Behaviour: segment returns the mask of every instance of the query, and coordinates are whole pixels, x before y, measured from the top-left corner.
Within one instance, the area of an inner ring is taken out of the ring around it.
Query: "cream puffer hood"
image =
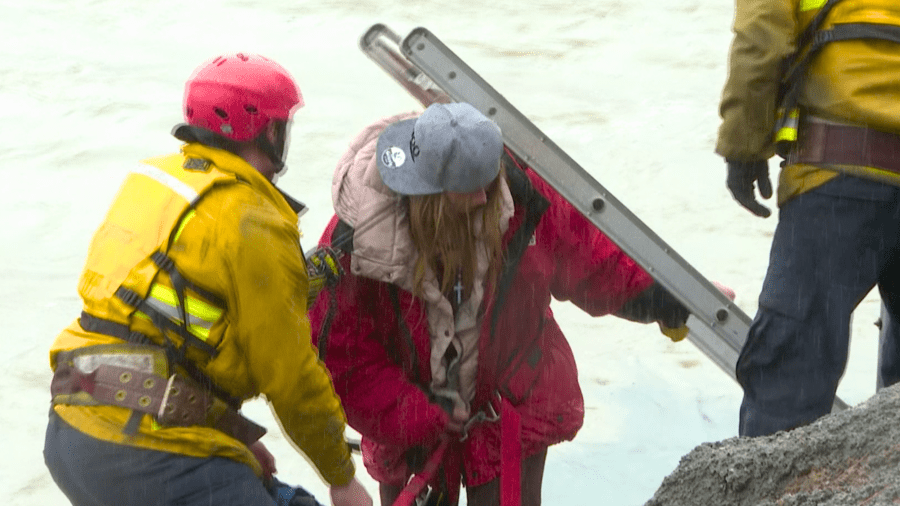
[[[408,219],[400,197],[382,182],[376,162],[376,149],[378,136],[389,124],[415,117],[420,113],[409,112],[385,118],[366,127],[352,142],[338,163],[332,182],[332,198],[336,214],[342,220],[354,228],[353,242],[354,248],[351,263],[352,273],[383,281],[393,283],[406,290],[412,290],[411,274],[417,257],[409,232]]]

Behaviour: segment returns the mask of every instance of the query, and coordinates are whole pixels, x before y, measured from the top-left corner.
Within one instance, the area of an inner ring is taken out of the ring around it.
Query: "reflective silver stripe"
[[[100,365],[108,365],[136,370],[141,372],[150,373],[154,373],[154,355],[147,353],[105,353],[101,354],[82,354],[77,356],[73,359],[75,367],[83,373],[89,374],[96,370]]]
[[[158,299],[149,296],[145,301],[147,305],[178,323],[182,321],[177,307],[168,304]],[[213,323],[192,314],[188,313],[188,325],[193,326],[200,327],[208,330],[212,327]]]
[[[170,188],[191,203],[195,202],[199,195],[193,188],[173,176],[154,166],[143,164],[139,164],[135,172],[141,174],[145,175]]]

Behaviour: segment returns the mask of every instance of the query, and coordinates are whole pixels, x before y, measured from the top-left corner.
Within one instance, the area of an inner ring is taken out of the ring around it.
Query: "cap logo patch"
[[[198,171],[207,171],[210,167],[210,162],[204,159],[198,158],[189,157],[184,160],[183,167],[185,170]]]
[[[406,155],[403,150],[394,146],[386,149],[382,152],[381,157],[382,164],[386,167],[391,168],[399,168],[406,162]]]
[[[409,145],[409,149],[412,161],[415,161],[415,158],[420,154],[420,150],[415,140],[415,131],[413,131],[411,137]]]

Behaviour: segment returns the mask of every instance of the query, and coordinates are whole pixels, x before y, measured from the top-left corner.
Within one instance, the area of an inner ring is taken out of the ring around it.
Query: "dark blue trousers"
[[[261,481],[247,465],[223,458],[196,458],[170,453],[130,447],[102,441],[88,436],[70,426],[52,411],[46,434],[44,453],[45,462],[57,484],[74,506],[212,506],[274,506],[275,502]]]
[[[765,435],[807,424],[830,412],[838,384],[846,365],[849,347],[851,313],[873,287],[878,286],[887,316],[882,329],[878,384],[888,386],[900,380],[900,334],[897,323],[900,315],[900,188],[844,175],[789,201],[781,209],[772,245],[769,266],[759,300],[759,309],[751,325],[748,337],[737,362],[736,376],[744,391],[740,414],[739,433],[744,436]]]

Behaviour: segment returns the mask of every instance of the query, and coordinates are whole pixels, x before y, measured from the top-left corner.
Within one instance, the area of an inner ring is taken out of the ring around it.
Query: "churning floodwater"
[[[372,1],[175,1],[47,0],[40,2],[0,0],[0,143],[0,210],[5,238],[0,243],[0,313],[3,325],[0,426],[6,430],[4,459],[0,460],[0,500],[9,505],[47,505],[65,502],[43,465],[41,452],[49,398],[50,371],[46,352],[55,335],[81,311],[75,285],[92,235],[125,173],[141,159],[178,150],[170,128],[179,121],[183,83],[198,63],[225,51],[261,52],[285,66],[300,84],[307,104],[296,116],[287,174],[278,184],[312,209],[302,219],[304,247],[312,247],[331,214],[330,187],[332,169],[351,138],[368,123],[383,116],[421,107],[358,50],[358,40],[368,27],[381,21],[403,36],[416,26],[427,27],[703,274],[736,289],[736,303],[752,316],[765,270],[775,218],[757,219],[733,202],[724,185],[724,164],[713,152],[733,12],[731,2],[711,1],[596,0],[582,3],[520,0],[394,3]],[[655,329],[611,318],[591,319],[569,304],[554,303],[555,312],[576,353],[587,409],[585,427],[575,440],[550,449],[545,476],[544,505],[643,504],[694,445],[736,436],[740,388],[689,343],[672,344]],[[853,405],[874,393],[876,298],[866,298],[855,318],[852,360],[838,395]],[[277,459],[280,478],[305,485],[325,501],[326,489],[313,470],[286,442],[263,401],[252,402],[245,411],[271,430],[264,440]],[[374,493],[376,487],[359,463],[361,477]]]

